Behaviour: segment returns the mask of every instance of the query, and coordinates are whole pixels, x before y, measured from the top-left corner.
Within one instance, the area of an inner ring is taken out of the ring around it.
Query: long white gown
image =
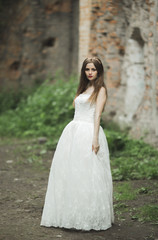
[[[48,227],[52,226],[56,227],[73,228],[83,230],[105,230],[111,227],[112,222],[114,221],[113,208],[113,199],[112,201],[113,190],[111,172],[109,158],[109,152],[106,138],[101,125],[99,131],[99,140],[100,148],[97,155],[92,150],[92,145],[94,122],[95,104],[91,105],[87,100],[91,95],[83,93],[78,96],[75,100],[75,111],[74,118],[64,129],[60,138],[55,152],[50,171],[48,184],[43,212],[41,221],[41,225]]]

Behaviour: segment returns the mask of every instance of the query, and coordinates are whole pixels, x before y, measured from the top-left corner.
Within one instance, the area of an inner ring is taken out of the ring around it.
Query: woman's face
[[[89,63],[86,65],[85,72],[86,76],[89,81],[92,81],[96,79],[97,77],[97,73],[98,73],[96,68],[94,64],[93,63]]]

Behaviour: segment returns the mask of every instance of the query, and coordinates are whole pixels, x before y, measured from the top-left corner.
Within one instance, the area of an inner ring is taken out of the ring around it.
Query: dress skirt
[[[83,230],[105,230],[111,227],[112,222],[114,221],[113,208],[113,200],[112,192],[113,194],[112,179],[109,158],[109,152],[106,137],[101,126],[99,130],[99,139],[100,149],[96,155],[92,149],[92,144],[94,124],[93,123],[80,120],[72,120],[64,129],[58,143],[53,159],[50,171],[44,207],[41,221],[41,225],[48,227],[55,226],[53,227],[73,228]]]

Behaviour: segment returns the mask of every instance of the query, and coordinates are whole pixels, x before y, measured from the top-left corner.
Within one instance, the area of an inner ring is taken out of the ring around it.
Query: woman
[[[107,141],[100,123],[101,114],[106,103],[107,95],[106,87],[104,83],[104,71],[102,63],[100,59],[96,57],[91,58],[86,58],[83,63],[81,71],[80,81],[76,96],[74,101],[75,109],[74,119],[66,126],[59,140],[54,156],[50,172],[44,208],[42,216],[41,225],[48,227],[52,226],[56,227],[73,228],[83,230],[88,230],[92,229],[97,230],[105,230],[109,228],[114,220],[112,197],[112,180],[109,159],[109,154]]]

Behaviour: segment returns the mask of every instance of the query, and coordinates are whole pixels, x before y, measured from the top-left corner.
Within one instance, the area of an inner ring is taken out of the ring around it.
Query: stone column
[[[91,0],[80,0],[80,4],[79,9],[80,9],[79,22],[79,61],[78,59],[79,67],[79,73],[83,61],[88,55],[89,57],[89,48],[90,36],[91,18]]]
[[[152,112],[152,120],[153,126],[152,124],[153,129],[155,132],[156,136],[158,136],[158,108],[157,91],[158,93],[157,86],[157,80],[158,80],[156,75],[157,63],[157,49],[158,45],[157,38],[158,37],[157,32],[157,21],[158,5],[158,1],[156,0],[151,0],[150,3],[151,4],[149,22],[150,26],[150,30],[151,29],[149,34],[150,46],[151,55],[154,56],[150,59],[152,59],[152,62],[150,62],[151,72],[151,94]]]

